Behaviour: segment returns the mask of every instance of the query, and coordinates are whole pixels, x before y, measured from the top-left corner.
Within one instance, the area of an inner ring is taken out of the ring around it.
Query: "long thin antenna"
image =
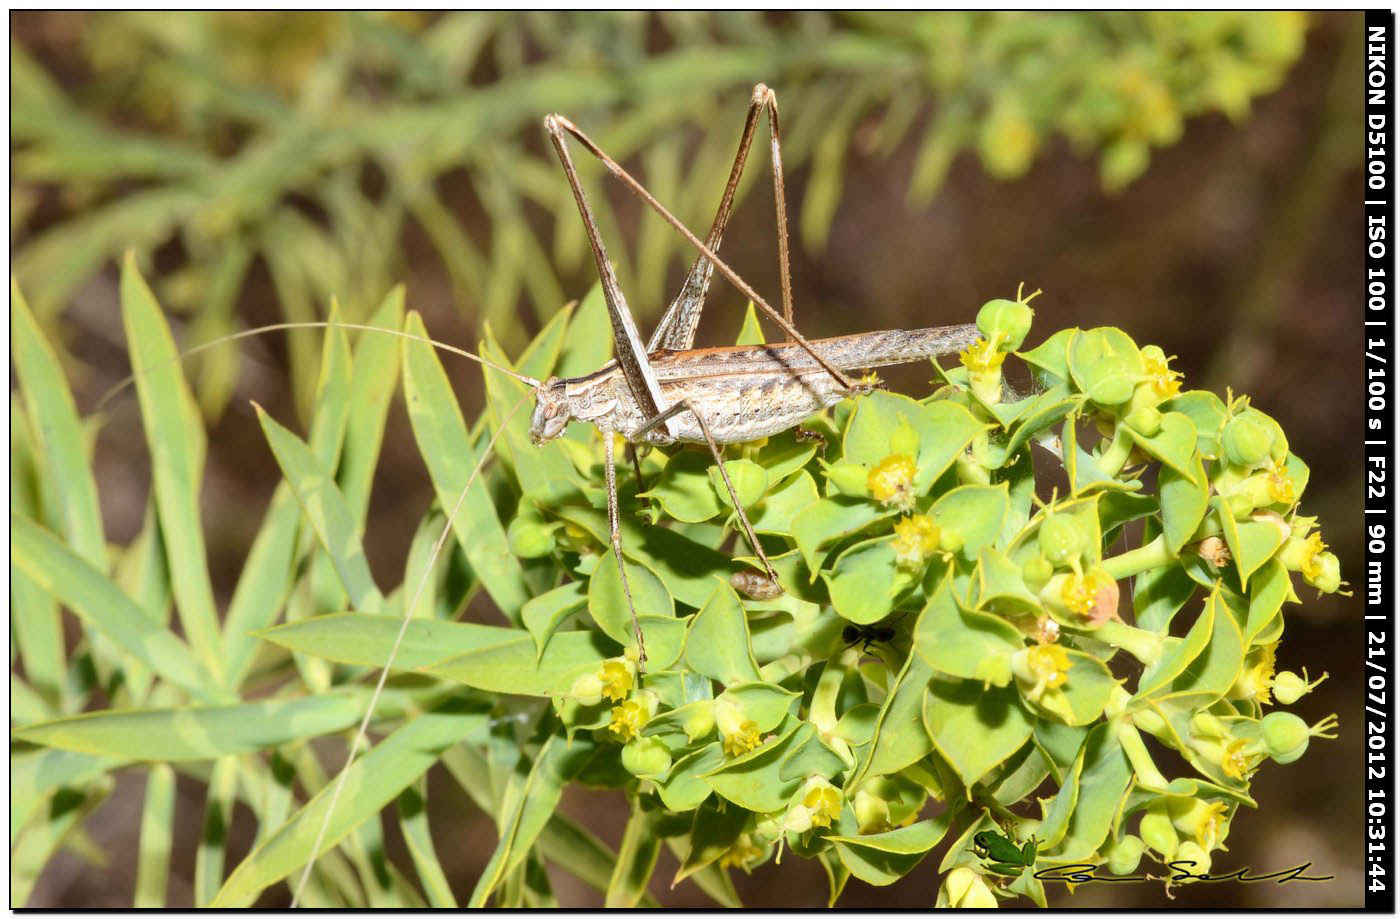
[[[541,381],[462,349],[425,337],[395,329],[331,320],[278,323],[236,333],[191,348],[180,353],[171,363],[177,363],[206,350],[235,341],[277,331],[304,329],[322,329],[341,328],[351,330],[390,334],[409,340],[428,344],[440,350],[470,359],[523,382],[533,389],[541,385]],[[116,395],[135,381],[135,375],[129,375],[111,388],[99,401],[95,410],[99,410]],[[159,369],[161,365],[147,369],[147,373]]]
[[[419,579],[411,599],[405,606],[402,620],[387,660],[383,666],[366,710],[335,783],[324,817],[293,895],[290,908],[297,907],[332,819],[337,802],[347,780],[349,770],[362,743],[393,664],[438,557],[452,529],[454,520],[466,497],[504,430],[531,393],[524,393],[510,408],[488,441],[482,453],[447,517],[442,530],[433,547],[422,575]]]

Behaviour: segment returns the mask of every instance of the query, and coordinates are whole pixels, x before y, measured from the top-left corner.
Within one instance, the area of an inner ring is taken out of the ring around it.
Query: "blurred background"
[[[11,18],[11,256],[13,273],[64,360],[85,413],[129,372],[117,299],[116,258],[132,247],[185,348],[272,322],[325,318],[333,296],[347,320],[361,320],[396,282],[438,338],[470,348],[486,323],[511,348],[597,280],[579,219],[539,122],[551,110],[570,116],[698,233],[707,229],[728,172],[753,83],[773,86],[781,108],[798,325],[810,336],[970,321],[985,300],[1040,287],[1033,344],[1060,327],[1114,325],[1175,355],[1189,387],[1247,393],[1282,425],[1313,472],[1302,509],[1317,516],[1349,579],[1361,579],[1361,379],[1362,19],[1357,13],[499,14],[494,13],[12,13]],[[1360,600],[1310,596],[1289,611],[1278,667],[1333,675],[1297,707],[1310,723],[1337,711],[1342,738],[1314,744],[1300,767],[1262,769],[1254,785],[1260,810],[1239,815],[1218,867],[1274,870],[1307,862],[1333,882],[1185,887],[1169,902],[1158,885],[1090,885],[1052,895],[1056,906],[1355,906],[1361,902]],[[202,507],[216,588],[225,602],[279,474],[248,401],[297,426],[314,390],[320,336],[272,334],[204,353],[188,367],[212,433]],[[576,149],[575,157],[644,335],[669,301],[691,257],[683,242]],[[28,905],[108,908],[130,904],[142,784],[133,774],[87,822],[87,841],[49,863]],[[366,545],[375,571],[400,571],[414,527],[433,496],[397,405],[378,471]],[[95,461],[108,541],[126,543],[139,531],[147,504],[148,464],[133,393],[104,405]],[[722,255],[776,303],[778,270],[766,143],[756,143]],[[494,846],[495,826],[447,782],[436,782],[433,829],[455,890],[465,897]],[[793,857],[736,880],[748,906],[824,906],[826,881],[818,864]],[[936,854],[891,888],[850,884],[841,907],[928,907],[936,895]],[[186,903],[203,787],[181,778],[171,904]],[[614,844],[626,813],[610,795],[571,789],[564,808]],[[742,298],[716,280],[700,343],[731,342],[742,318]],[[452,371],[468,418],[481,406],[479,375],[466,365]],[[597,906],[600,895],[557,876],[561,903]],[[697,888],[654,886],[666,905],[705,905]],[[237,811],[229,864],[245,854],[253,826]],[[918,370],[893,384],[916,393],[928,374]]]

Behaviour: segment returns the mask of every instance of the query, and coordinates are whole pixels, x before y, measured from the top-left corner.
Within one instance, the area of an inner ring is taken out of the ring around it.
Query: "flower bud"
[[[869,471],[863,466],[854,462],[842,461],[825,466],[825,473],[830,486],[839,494],[850,497],[869,498],[871,494],[867,482]]]
[[[970,909],[975,908],[996,908],[998,904],[995,896],[983,876],[969,868],[960,866],[952,870],[945,878],[938,897],[938,905],[950,908]]]
[[[1195,842],[1189,840],[1181,843],[1172,859],[1172,862],[1183,863],[1178,866],[1182,871],[1197,875],[1209,873],[1212,861],[1208,852]],[[1189,880],[1183,877],[1183,881]]]
[[[980,308],[976,317],[976,325],[986,339],[995,343],[998,349],[1004,351],[1014,351],[1020,348],[1031,328],[1034,311],[1027,303],[1040,293],[1039,290],[1022,300],[1018,290],[1018,300],[996,299],[987,302]]]
[[[537,513],[526,512],[518,515],[511,521],[507,528],[508,545],[512,553],[518,557],[527,559],[543,557],[552,553],[555,547],[554,531],[558,528],[559,524],[547,523]]]
[[[602,698],[604,686],[597,673],[587,673],[581,675],[575,680],[570,689],[569,696],[583,706],[590,706],[598,704]]]
[[[1172,823],[1164,800],[1152,803],[1144,814],[1139,825],[1139,833],[1145,845],[1169,859],[1176,852],[1180,842],[1177,832]]]
[[[1276,711],[1265,716],[1260,722],[1260,737],[1270,757],[1276,762],[1283,764],[1294,762],[1306,752],[1310,736],[1308,725],[1302,719],[1290,712]]]
[[[1065,567],[1080,556],[1084,548],[1086,540],[1079,521],[1073,514],[1052,514],[1041,523],[1037,535],[1039,547],[1043,556],[1057,567]]]
[[[1139,406],[1131,409],[1124,417],[1124,422],[1135,431],[1146,437],[1154,437],[1161,429],[1162,418],[1161,412],[1153,407]]]
[[[1336,555],[1330,552],[1323,552],[1316,555],[1314,571],[1305,572],[1305,581],[1322,593],[1335,593],[1341,589],[1340,564]]]
[[[635,737],[623,746],[621,753],[621,763],[628,772],[637,776],[658,777],[664,775],[671,768],[672,758],[665,745],[660,739],[653,737]]]
[[[1023,563],[1022,570],[1023,579],[1028,589],[1034,593],[1038,593],[1054,574],[1054,565],[1042,555],[1032,555]]]
[[[1221,433],[1221,447],[1226,460],[1235,465],[1252,468],[1260,464],[1268,457],[1273,441],[1273,430],[1264,420],[1266,416],[1254,409],[1247,410],[1230,418]]]
[[[1280,704],[1291,705],[1329,676],[1326,672],[1316,681],[1308,682],[1306,668],[1301,677],[1290,671],[1279,672],[1275,677],[1273,683],[1273,696]]]
[[[917,432],[902,413],[899,417],[899,422],[890,436],[889,449],[891,454],[903,454],[912,456],[917,454],[919,445],[919,438]]]
[[[707,701],[703,701],[695,705],[684,725],[687,740],[692,743],[710,734],[715,729],[715,721],[713,704]]]
[[[1110,873],[1116,876],[1124,876],[1133,873],[1137,868],[1144,853],[1146,846],[1142,839],[1134,835],[1128,834],[1113,842],[1105,852],[1107,864]]]

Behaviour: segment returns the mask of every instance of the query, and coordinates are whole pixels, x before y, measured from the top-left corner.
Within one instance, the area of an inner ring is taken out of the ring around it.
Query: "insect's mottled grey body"
[[[743,443],[790,429],[817,412],[871,387],[858,381],[853,392],[842,385],[798,343],[788,342],[762,345],[652,352],[647,356],[668,405],[685,402],[702,412],[715,443]],[[706,438],[693,413],[676,415],[669,434],[658,425],[644,431],[649,418],[638,406],[621,367],[614,361],[596,372],[580,377],[545,381],[546,394],[539,395],[532,429],[544,434],[558,416],[549,416],[556,405],[570,418],[591,423],[602,430],[615,431],[631,442],[663,445],[679,442],[706,443]],[[873,332],[811,341],[814,348],[828,363],[843,371],[858,372],[955,353],[978,341],[981,336],[973,324],[938,328]]]
[[[583,132],[560,115],[547,115],[544,124],[567,177],[593,251],[614,336],[615,360],[590,375],[537,382],[529,436],[538,445],[561,435],[571,419],[591,423],[601,431],[621,434],[630,444],[706,443],[711,449],[740,524],[767,576],[762,585],[747,582],[750,595],[774,595],[782,589],[725,470],[719,444],[751,441],[795,427],[806,418],[843,399],[870,391],[877,383],[846,374],[962,351],[980,338],[974,325],[876,332],[809,341],[794,327],[777,106],[773,92],[761,83],[754,89],[735,161],[712,227],[703,243]],[[687,239],[700,254],[645,348],[622,292],[567,148],[571,136]],[[766,110],[769,122],[783,311],[781,315],[716,255],[757,123]],[[712,273],[717,270],[786,333],[788,341],[765,345],[694,349],[694,336]],[[611,542],[629,607],[632,600],[622,560],[613,437],[606,436],[604,453]],[[640,664],[645,663],[645,649],[636,610],[630,609]]]

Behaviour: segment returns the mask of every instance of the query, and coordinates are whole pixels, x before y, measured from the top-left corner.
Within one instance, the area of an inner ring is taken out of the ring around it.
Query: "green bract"
[[[758,567],[733,532],[733,510],[705,452],[688,447],[650,451],[619,469],[623,564],[648,651],[642,671],[608,531],[599,437],[583,425],[539,449],[527,440],[529,390],[487,370],[485,418],[465,423],[434,351],[422,341],[330,332],[309,438],[261,415],[270,450],[286,474],[222,626],[193,558],[204,447],[160,311],[129,263],[122,288],[127,323],[160,387],[139,380],[143,416],[156,451],[156,501],[147,532],[108,578],[104,546],[79,539],[96,508],[81,462],[11,518],[17,599],[56,616],[58,602],[77,613],[100,673],[134,660],[110,710],[71,717],[62,679],[16,732],[19,822],[44,820],[40,788],[90,781],[128,762],[152,763],[147,807],[166,807],[171,776],[160,760],[212,761],[211,806],[246,800],[267,832],[229,877],[201,892],[201,904],[244,905],[306,864],[326,812],[326,794],[301,803],[295,789],[326,784],[304,739],[354,728],[376,672],[398,648],[369,751],[355,761],[323,841],[361,860],[381,850],[379,810],[395,798],[423,890],[394,872],[376,894],[382,903],[454,905],[427,834],[422,773],[438,762],[497,820],[500,839],[470,903],[551,905],[545,863],[571,871],[619,905],[643,903],[663,843],[689,878],[722,904],[738,903],[727,873],[790,854],[821,861],[834,903],[849,880],[884,886],[915,870],[942,874],[939,903],[976,906],[1019,895],[1044,905],[1047,893],[1031,869],[1086,861],[1121,875],[1176,857],[1210,865],[1259,768],[1295,760],[1336,725],[1265,708],[1307,699],[1308,679],[1273,673],[1296,573],[1319,590],[1340,589],[1339,564],[1298,506],[1309,472],[1262,410],[1181,388],[1160,349],[1140,348],[1121,329],[1061,330],[1026,352],[972,348],[928,396],[875,392],[808,421],[823,443],[791,433],[728,449],[728,470],[785,588],[775,599],[747,600],[733,585]],[[393,380],[401,380],[414,436],[436,490],[398,585],[377,584],[361,545],[372,465]],[[50,469],[82,440],[72,401],[35,395],[62,377],[16,295],[17,414],[39,425],[18,460]],[[547,325],[516,366],[536,377],[584,372],[606,362],[606,340],[571,328],[597,328],[604,309],[597,292]],[[625,790],[631,814],[617,854],[557,811],[567,785]],[[333,906],[344,859],[319,853],[307,904]],[[1012,341],[1026,337],[1024,301],[999,301],[985,316]],[[1026,361],[1039,385],[1018,397],[1000,382],[1006,357]],[[423,332],[395,294],[375,317],[379,326]],[[493,624],[460,621],[467,602],[479,593],[501,611]],[[498,456],[462,499],[469,475],[492,437]],[[445,509],[455,509],[446,555],[431,565],[430,546],[447,525]],[[259,693],[240,694],[256,652]],[[184,638],[162,625],[173,596]],[[1064,482],[1048,502],[1036,496],[1040,479]]]

